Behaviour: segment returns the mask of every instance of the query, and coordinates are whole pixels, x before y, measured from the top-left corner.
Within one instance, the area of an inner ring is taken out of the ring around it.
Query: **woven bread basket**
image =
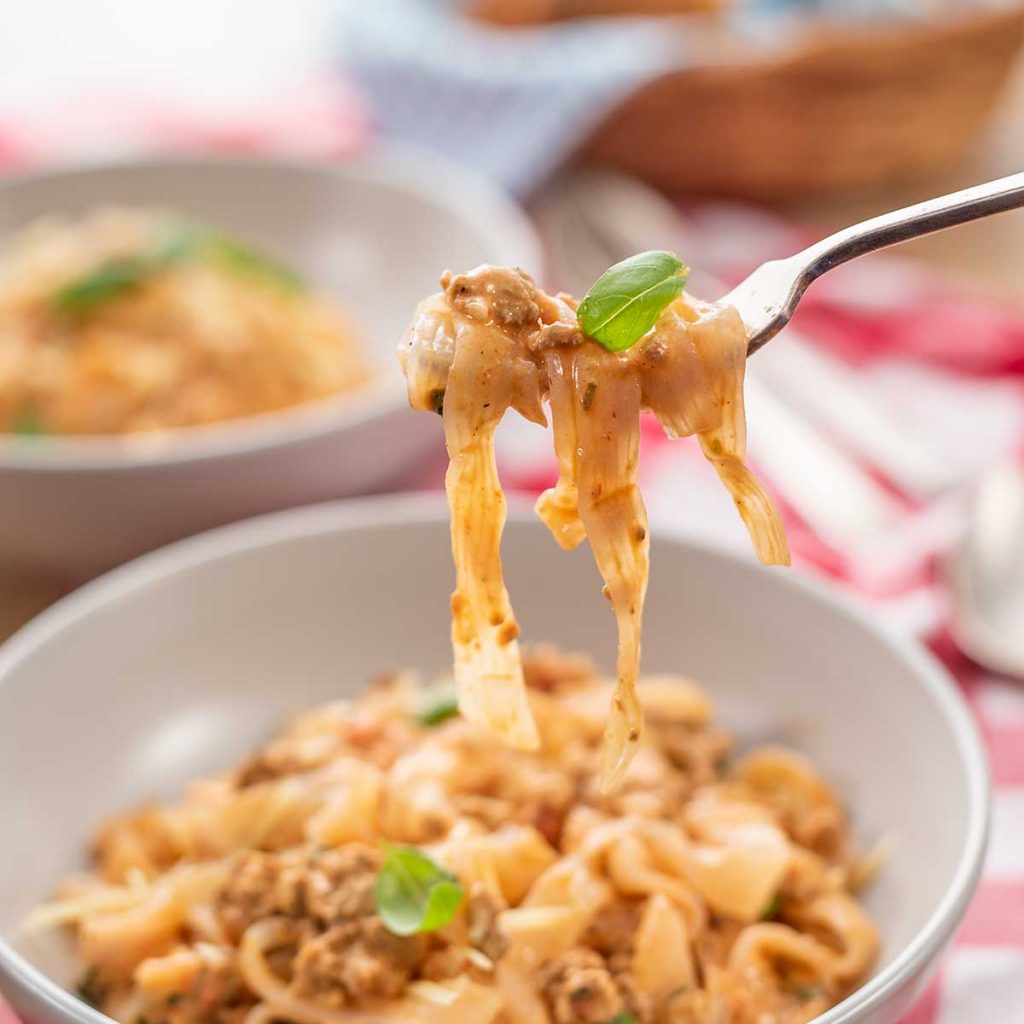
[[[641,88],[611,113],[582,148],[583,160],[635,174],[666,190],[767,199],[779,199],[864,190],[941,171],[960,159],[977,140],[1006,83],[1024,39],[1024,3],[995,11],[957,13],[923,24],[809,32],[796,47],[770,60],[682,70],[664,75]]]
[[[648,15],[673,14],[712,10],[721,6],[721,0],[472,0],[468,8],[473,15],[481,20],[504,25],[525,25],[583,17],[595,17],[617,15]]]

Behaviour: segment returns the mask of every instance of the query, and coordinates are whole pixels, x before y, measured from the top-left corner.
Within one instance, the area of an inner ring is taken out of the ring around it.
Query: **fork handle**
[[[1012,175],[886,213],[839,231],[808,247],[802,254],[807,284],[825,272],[858,256],[901,242],[997,213],[1024,207],[1024,172]]]
[[[722,300],[736,307],[748,330],[748,356],[760,349],[788,323],[808,286],[825,272],[861,255],[907,240],[993,214],[1024,207],[1024,172],[932,199],[876,217],[836,232],[791,257],[763,264]]]

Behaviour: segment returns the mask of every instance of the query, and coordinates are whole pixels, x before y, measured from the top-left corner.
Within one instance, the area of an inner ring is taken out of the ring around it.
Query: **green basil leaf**
[[[301,292],[305,286],[301,278],[289,268],[242,242],[225,234],[211,232],[206,238],[202,247],[202,255],[208,261],[236,275],[254,278],[288,292]]]
[[[213,231],[185,220],[169,222],[160,240],[151,251],[135,256],[110,260],[58,291],[53,299],[53,307],[66,314],[81,314],[131,290],[158,272],[191,260],[203,260],[236,275],[245,276],[290,292],[300,291],[305,287],[300,278],[286,267],[236,239],[222,233]]]
[[[155,273],[195,257],[200,250],[205,236],[204,230],[187,221],[174,220],[167,224],[158,243],[150,251],[134,256],[109,260],[82,277],[61,289],[53,298],[54,307],[64,313],[77,314],[87,312],[110,299],[130,291]]]
[[[635,1017],[627,1011],[622,1011],[610,1020],[607,1024],[636,1024]]]
[[[776,917],[781,909],[782,901],[780,893],[776,892],[765,906],[760,916],[760,920],[770,920]]]
[[[612,351],[626,350],[649,331],[663,311],[682,292],[689,271],[674,254],[662,251],[650,251],[635,255],[609,268],[590,289],[578,307],[577,318],[584,332]]]
[[[416,717],[417,722],[424,726],[435,726],[459,714],[457,695],[454,686],[449,683],[426,691],[424,695],[425,699],[423,704]]]
[[[75,992],[81,1000],[97,1008],[102,1001],[102,996],[99,983],[99,969],[95,966],[90,966],[84,972],[75,986]]]
[[[464,898],[464,889],[454,876],[414,847],[391,846],[387,850],[384,862],[376,880],[374,894],[377,913],[388,930],[397,935],[404,936],[437,930],[450,922]]]
[[[62,313],[79,314],[89,311],[112,298],[122,295],[136,287],[156,269],[152,258],[140,257],[114,259],[102,264],[87,274],[60,289],[53,297],[53,306]]]
[[[35,437],[44,435],[48,432],[43,422],[39,416],[30,409],[23,409],[13,420],[10,427],[11,433],[27,437]]]
[[[206,229],[188,220],[173,219],[167,223],[161,233],[162,237],[151,257],[155,269],[181,264],[195,258],[200,255],[208,233]]]
[[[818,997],[824,993],[824,989],[820,983],[813,983],[809,985],[796,985],[789,988],[789,991],[799,999],[805,1002]]]

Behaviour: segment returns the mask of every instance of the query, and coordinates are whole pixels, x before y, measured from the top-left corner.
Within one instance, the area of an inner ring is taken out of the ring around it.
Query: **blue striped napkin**
[[[586,19],[528,28],[506,29],[485,25],[464,16],[459,3],[446,0],[351,0],[341,3],[340,60],[368,96],[381,134],[432,148],[473,167],[520,195],[530,192],[558,167],[616,104],[638,86],[667,69],[693,66],[720,53],[708,32],[726,33],[731,46],[778,47],[809,13],[844,19],[923,15],[934,8],[930,0],[748,0],[732,4],[713,27],[705,19],[688,17]]]

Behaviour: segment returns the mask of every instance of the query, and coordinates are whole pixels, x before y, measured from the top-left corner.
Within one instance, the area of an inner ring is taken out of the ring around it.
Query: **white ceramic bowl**
[[[231,230],[300,268],[315,287],[344,301],[352,310],[380,379],[359,393],[278,413],[143,438],[16,438],[0,434],[0,567],[51,570],[73,578],[98,571],[161,544],[211,526],[282,507],[372,491],[398,481],[437,443],[439,425],[421,418],[412,427],[394,349],[417,301],[436,287],[440,271],[488,262],[538,267],[538,249],[532,229],[519,208],[489,185],[433,157],[387,148],[374,156],[328,166],[265,160],[179,160],[113,165],[0,179],[0,238],[27,222],[52,212],[77,213],[101,204],[147,204],[179,209]]]
[[[88,585],[40,616],[0,650],[0,987],[25,1018],[39,1024],[101,1023],[105,1018],[64,991],[73,974],[65,936],[24,937],[18,923],[63,874],[82,865],[88,835],[100,818],[150,799],[173,796],[192,775],[229,766],[297,708],[354,693],[378,670],[405,665],[437,671],[449,666],[448,601],[452,578],[446,510],[440,500],[410,498],[353,502],[288,512],[219,530],[147,556]],[[772,737],[796,744],[814,757],[848,802],[862,844],[889,835],[894,853],[866,897],[884,939],[877,972],[857,993],[819,1019],[820,1024],[893,1024],[918,992],[968,904],[983,860],[989,802],[984,754],[965,703],[941,666],[921,650],[797,573],[767,570],[687,542],[655,538],[644,648],[646,669],[685,671],[706,685],[740,742]],[[523,515],[511,519],[504,544],[511,593],[527,639],[549,639],[611,662],[615,631],[587,550],[561,554],[540,524]]]

